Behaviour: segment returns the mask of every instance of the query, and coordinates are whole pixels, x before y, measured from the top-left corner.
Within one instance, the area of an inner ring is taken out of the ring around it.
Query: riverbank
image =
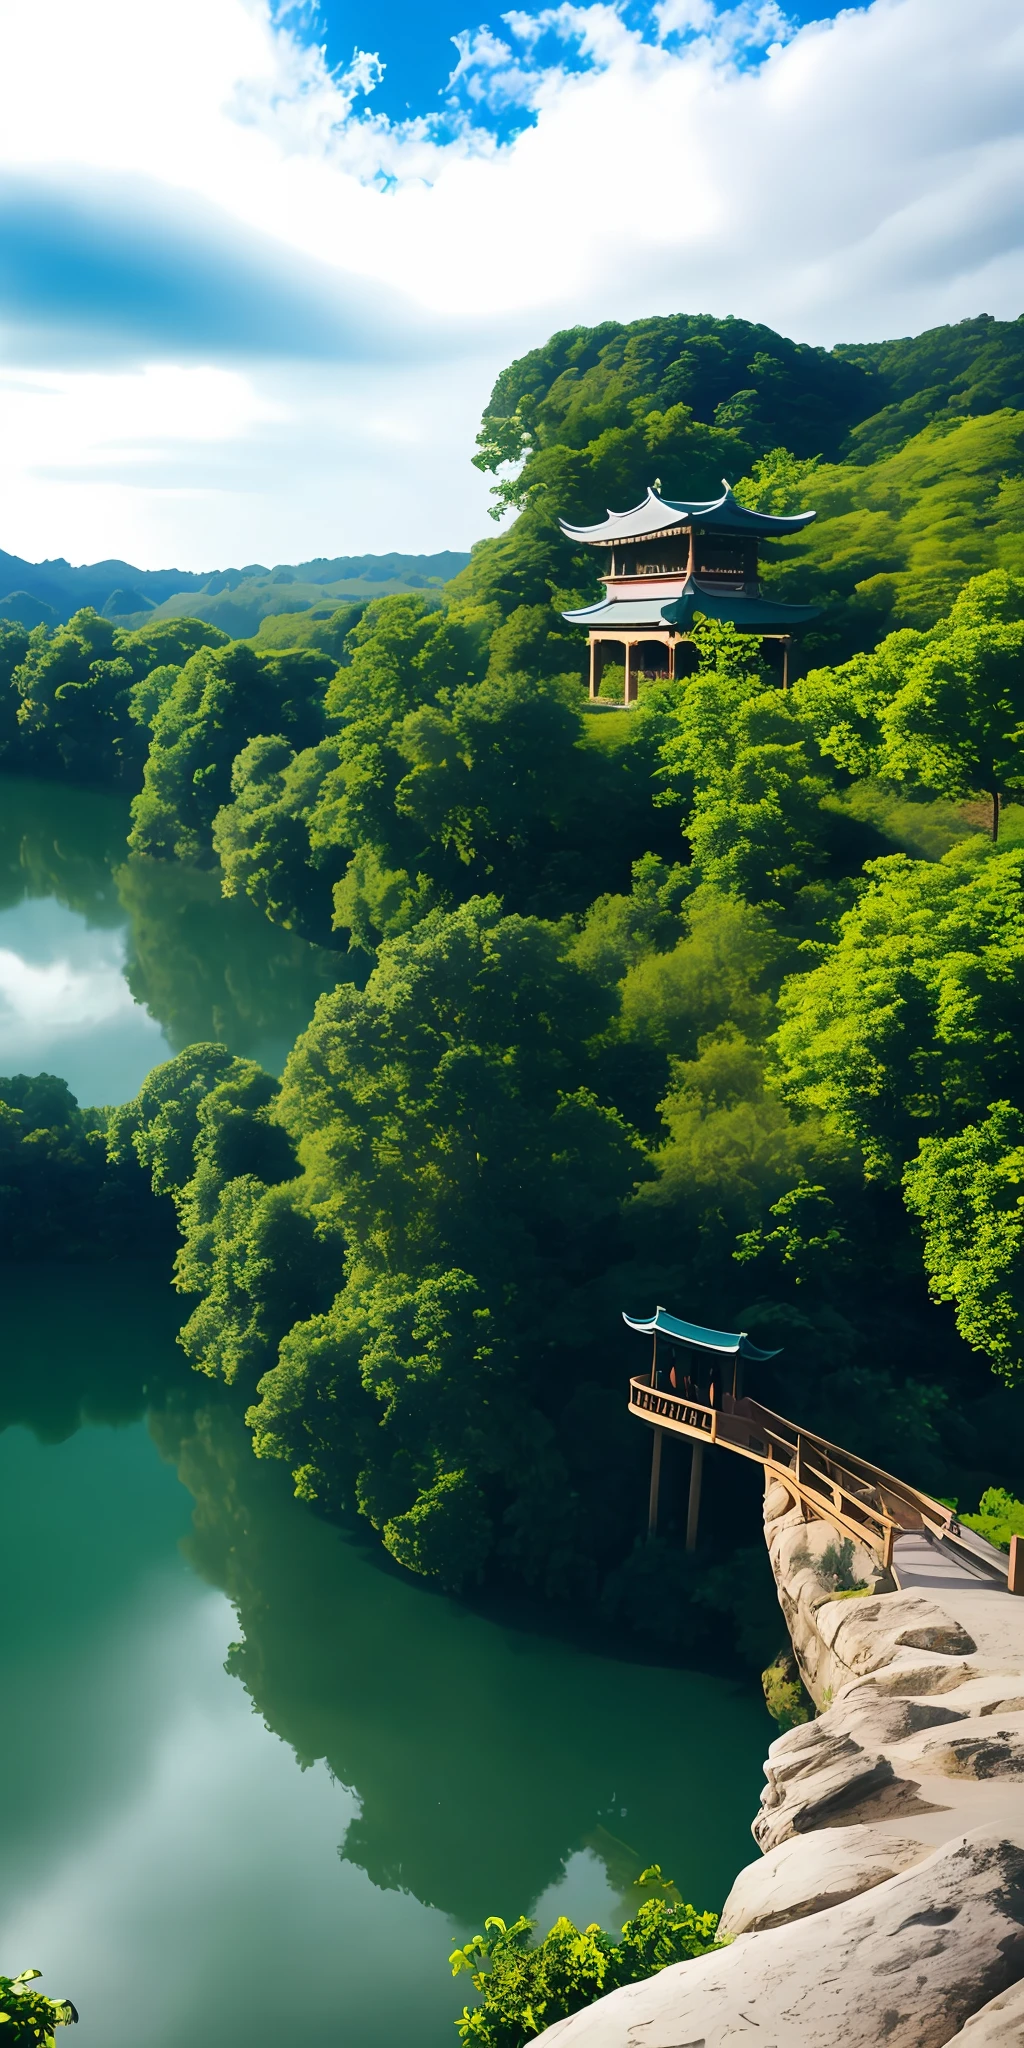
[[[867,1594],[837,1598],[823,1583],[817,1563],[839,1534],[825,1522],[805,1524],[784,1487],[774,1481],[765,1498],[765,1536],[793,1648],[819,1717],[780,1736],[770,1747],[760,1811],[752,1829],[763,1856],[739,1873],[722,1915],[727,1947],[610,1995],[540,2037],[553,2048],[723,2048],[747,2037],[771,2048],[1007,2048],[1024,2038],[1024,1608],[985,1571],[981,1545],[974,1564],[921,1535],[897,1543],[893,1578],[864,1551],[851,1558],[851,1576],[867,1584]]]

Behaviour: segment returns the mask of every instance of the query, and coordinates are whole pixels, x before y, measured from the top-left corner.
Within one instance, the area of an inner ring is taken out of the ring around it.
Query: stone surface
[[[984,1830],[944,1846],[920,1864],[837,1906],[772,1931],[742,1935],[731,1946],[615,1992],[551,2028],[540,2039],[556,2048],[733,2048],[745,2040],[767,2048],[943,2048],[970,2017],[1024,1977],[1024,1839]]]
[[[1019,2048],[1024,2041],[1024,1981],[993,1999],[977,2012],[951,2040],[947,2048]]]
[[[844,1563],[869,1586],[865,1597],[836,1598],[830,1569],[843,1536],[826,1521],[807,1523],[782,1480],[774,1479],[765,1492],[765,1536],[795,1657],[820,1715],[770,1744],[761,1810],[752,1827],[764,1857],[738,1874],[722,1918],[729,1946],[600,2000],[540,2038],[563,2048],[733,2048],[747,2040],[763,2048],[989,2048],[1024,2048],[1024,1604],[940,1556],[942,1599],[896,1582],[856,1545]]]
[[[839,1904],[895,1875],[931,1854],[930,1846],[909,1835],[903,1836],[867,1824],[791,1837],[739,1873],[723,1909],[719,1933],[734,1938],[739,1934],[779,1926]]]

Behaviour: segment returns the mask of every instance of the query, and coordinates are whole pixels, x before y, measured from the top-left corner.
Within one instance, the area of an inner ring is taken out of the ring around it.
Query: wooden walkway
[[[1006,1588],[1008,1559],[972,1532],[960,1530],[954,1511],[885,1471],[787,1420],[753,1400],[724,1395],[720,1408],[651,1385],[648,1378],[634,1377],[630,1383],[630,1413],[656,1429],[689,1439],[696,1450],[691,1487],[688,1548],[695,1546],[701,1448],[714,1445],[756,1462],[779,1479],[807,1514],[830,1521],[846,1536],[872,1550],[885,1569],[893,1569],[896,1543],[911,1531],[931,1543],[938,1542],[951,1569],[967,1580],[981,1573],[992,1587]],[[660,1439],[656,1436],[652,1483],[652,1527],[656,1521]]]

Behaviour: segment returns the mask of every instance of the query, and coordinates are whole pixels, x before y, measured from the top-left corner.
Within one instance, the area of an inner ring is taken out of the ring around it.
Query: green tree
[[[848,1149],[818,1116],[797,1120],[766,1082],[764,1053],[728,1024],[700,1040],[695,1059],[673,1062],[671,1087],[659,1106],[664,1136],[651,1155],[656,1175],[638,1190],[630,1206],[630,1220],[638,1250],[690,1273],[689,1285],[707,1298],[730,1288],[729,1267],[736,1253],[760,1244],[760,1232],[793,1188],[842,1184],[849,1178]]]
[[[130,845],[137,852],[203,864],[212,861],[212,828],[218,812],[230,797],[233,762],[255,732],[278,732],[299,749],[315,744],[325,733],[325,688],[336,667],[331,658],[309,649],[259,655],[239,642],[214,650],[203,648],[191,656],[155,715],[142,790],[133,803]]]
[[[620,1021],[622,1035],[634,1042],[650,1042],[677,1057],[694,1058],[700,1037],[729,1024],[755,1039],[765,1036],[775,1021],[772,990],[781,970],[783,948],[764,909],[704,883],[694,889],[682,911],[682,932],[673,948],[646,950],[629,968],[622,983]]]
[[[152,1071],[135,1099],[111,1113],[107,1145],[113,1160],[122,1163],[134,1158],[148,1171],[154,1192],[172,1196],[184,1241],[175,1266],[175,1286],[200,1300],[179,1336],[187,1356],[205,1374],[254,1391],[259,1375],[276,1361],[278,1343],[294,1324],[329,1306],[338,1285],[343,1245],[329,1218],[317,1220],[303,1201],[294,1147],[273,1115],[280,1085],[253,1062],[234,1058],[224,1047],[200,1044]]]
[[[29,629],[14,620],[0,618],[0,758],[5,768],[11,767],[16,760],[20,736],[18,722],[20,698],[13,684],[13,676],[25,658],[29,643]]]
[[[797,1102],[824,1112],[862,1148],[868,1173],[895,1187],[923,1137],[946,1138],[984,1118],[994,1095],[1017,1101],[1021,1090],[1020,1044],[1024,1025],[1024,853],[993,853],[984,840],[972,837],[933,863],[897,855],[867,864],[868,887],[842,920],[839,939],[812,972],[790,978],[779,997],[783,1019],[776,1041],[787,1089]]]
[[[993,842],[998,836],[1000,799],[1024,786],[1024,577],[996,569],[972,580],[960,594],[940,632],[913,653],[901,686],[882,714],[882,770],[895,777],[910,777],[951,797],[965,797],[983,789],[991,797]]]
[[[13,1979],[0,1975],[0,2020],[8,2029],[4,2039],[13,2048],[52,2048],[56,2028],[77,2023],[79,2014],[69,1999],[52,1999],[29,1989],[29,1985],[42,1974],[38,1969],[26,1969]]]
[[[225,896],[246,895],[269,920],[323,945],[335,942],[332,921],[333,891],[344,875],[353,849],[320,831],[312,845],[315,813],[326,780],[339,766],[338,743],[330,739],[298,753],[282,735],[252,738],[236,757],[231,770],[231,802],[217,811],[212,830],[213,849],[221,864]]]
[[[297,1042],[284,1073],[279,1114],[313,1180],[337,1208],[347,1234],[384,1270],[408,1272],[411,1260],[453,1262],[476,1274],[522,1270],[571,1256],[573,1239],[614,1206],[642,1166],[636,1135],[588,1090],[588,1043],[611,1013],[611,999],[570,958],[571,933],[539,920],[505,915],[497,898],[473,899],[450,914],[432,913],[409,935],[385,943],[364,992],[342,986],[319,1002],[313,1023]]]
[[[609,986],[619,982],[638,961],[670,949],[684,932],[684,904],[692,886],[692,875],[680,863],[670,865],[651,852],[632,864],[632,887],[628,894],[606,894],[595,899],[586,912],[573,948],[574,959]]]
[[[146,693],[144,680],[155,671],[176,668],[198,649],[223,645],[225,636],[204,622],[190,619],[159,622],[138,632],[126,632],[86,607],[51,634],[44,626],[34,629],[11,681],[20,701],[18,712],[19,753],[23,764],[43,773],[87,781],[138,785],[148,742],[139,713],[160,691],[156,681]]]
[[[904,1175],[906,1202],[922,1228],[924,1262],[934,1300],[955,1303],[957,1325],[966,1342],[985,1354],[1004,1379],[1016,1384],[1024,1370],[1024,1115],[1019,1107],[1005,1102],[992,1104],[987,1118],[947,1137],[923,1139],[917,1157],[909,1162]]]
[[[874,649],[833,670],[815,670],[797,684],[793,700],[824,750],[854,775],[875,773],[959,799],[986,791],[992,802],[992,838],[997,838],[1000,798],[1020,787],[1024,773],[1024,577],[999,568],[968,580],[947,614],[924,632],[906,629],[890,634]]]
[[[503,916],[498,902],[488,899],[425,920],[411,936],[387,942],[365,992],[353,1002],[342,989],[324,1002],[286,1068],[280,1114],[298,1141],[314,1198],[336,1215],[350,1245],[349,1301],[359,1308],[373,1337],[360,1367],[363,1382],[387,1411],[358,1480],[359,1501],[403,1561],[443,1557],[457,1546],[442,1533],[480,1515],[470,1485],[499,1481],[498,1499],[529,1499],[530,1570],[556,1575],[563,1568],[558,1523],[573,1511],[542,1411],[550,1395],[535,1337],[539,1316],[593,1260],[594,1235],[611,1223],[622,1195],[645,1167],[639,1143],[620,1117],[588,1088],[588,1041],[610,1012],[610,1001],[568,957],[569,934],[537,921]],[[526,1533],[505,1538],[522,1551]],[[404,1360],[380,1374],[384,1357]]]
[[[742,477],[734,487],[734,495],[739,503],[754,511],[783,516],[799,512],[805,508],[814,492],[814,474],[818,467],[820,458],[816,456],[801,459],[785,447],[778,447],[771,450],[754,463],[750,477]]]
[[[242,749],[232,769],[232,799],[214,820],[213,845],[222,860],[226,893],[244,892],[276,921],[324,939],[333,896],[333,928],[365,953],[410,928],[431,908],[448,908],[483,890],[500,892],[510,910],[548,914],[586,905],[603,880],[621,874],[658,828],[651,806],[651,767],[656,746],[641,733],[624,762],[586,746],[579,685],[556,667],[567,643],[556,634],[546,646],[543,613],[522,606],[496,630],[489,607],[439,606],[413,595],[372,605],[350,640],[352,658],[331,686],[329,708],[337,733],[298,755],[283,735],[259,736]],[[616,812],[622,837],[606,832],[610,809]]]
[[[664,801],[682,807],[695,870],[704,882],[792,916],[798,897],[807,893],[829,861],[826,826],[820,805],[830,786],[818,772],[817,747],[797,708],[776,688],[766,688],[767,677],[757,643],[731,626],[698,619],[694,635],[700,669],[680,690],[661,752]]]

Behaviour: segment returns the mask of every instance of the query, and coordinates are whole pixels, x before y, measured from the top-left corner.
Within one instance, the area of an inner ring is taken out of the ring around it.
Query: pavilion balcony
[[[630,1379],[629,1413],[659,1430],[688,1438],[694,1445],[724,1448],[776,1471],[788,1489],[809,1513],[829,1520],[854,1541],[872,1549],[884,1567],[891,1567],[895,1535],[911,1529],[931,1531],[946,1540],[957,1534],[953,1511],[889,1474],[793,1424],[752,1399],[724,1393],[719,1404],[691,1392],[672,1390],[641,1376]]]

